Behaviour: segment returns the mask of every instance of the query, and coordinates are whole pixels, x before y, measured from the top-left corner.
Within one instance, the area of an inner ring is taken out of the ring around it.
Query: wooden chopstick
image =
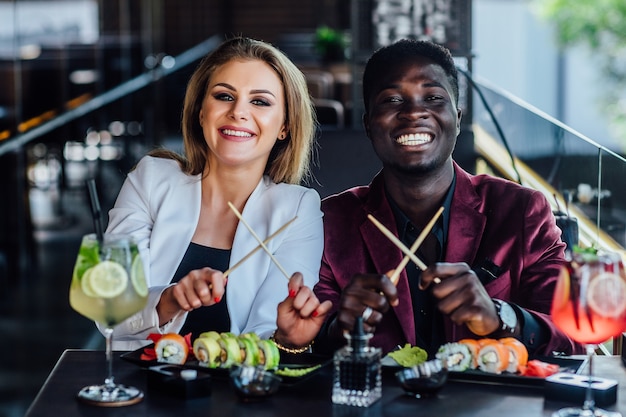
[[[399,279],[399,276],[401,272],[405,267],[409,260],[413,261],[423,272],[427,267],[414,253],[423,242],[430,231],[443,211],[444,207],[440,207],[433,217],[425,227],[412,245],[410,249],[405,246],[399,239],[373,216],[369,213],[368,217],[379,229],[386,236],[405,254],[405,256],[389,278],[396,286]]]
[[[424,228],[411,247],[409,252],[414,253],[423,242],[444,210],[443,206],[438,209],[438,210],[433,217],[429,222]],[[409,260],[409,256],[405,256],[389,278],[396,286],[401,272],[404,269]],[[437,276],[434,281],[437,283],[441,282]],[[418,265],[422,271],[426,269],[424,264],[424,267]]]
[[[264,243],[255,232],[247,223],[243,218],[241,214],[234,205],[230,202],[228,202],[228,205],[238,218],[250,232],[260,245],[270,257],[270,258],[289,281],[290,277],[284,269],[269,250]]]
[[[223,273],[224,277],[226,277],[242,264],[249,258],[259,250],[263,248],[260,244],[256,247],[245,256],[232,266]],[[269,236],[267,238],[262,244],[267,244],[271,240],[287,228],[291,223],[297,219],[297,216],[290,220],[281,227],[275,232]]]
[[[421,269],[423,270],[428,267],[412,252],[388,229],[373,216],[368,213],[368,217],[385,236],[386,236],[412,261]]]

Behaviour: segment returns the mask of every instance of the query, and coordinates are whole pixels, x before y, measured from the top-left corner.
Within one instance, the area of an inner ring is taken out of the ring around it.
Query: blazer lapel
[[[446,242],[445,261],[450,262],[466,262],[471,266],[475,260],[476,255],[485,228],[486,220],[486,216],[479,211],[481,202],[480,197],[476,194],[468,174],[456,167],[457,178],[456,185],[450,211],[448,234]]]
[[[384,274],[396,268],[401,261],[403,256],[402,252],[366,217],[360,227],[360,231],[376,270],[379,274]],[[371,214],[397,237],[398,235],[395,219],[392,211],[386,198],[381,173],[372,180],[369,196],[364,206],[366,211],[365,215]],[[415,346],[415,329],[414,316],[408,280],[405,270],[402,270],[397,286],[399,301],[399,305],[393,308],[403,330],[404,336],[409,343]]]
[[[457,176],[455,189],[450,211],[448,234],[446,242],[445,262],[465,262],[473,266],[486,224],[486,216],[479,211],[482,200],[476,193],[469,175],[454,164]],[[450,320],[446,318],[446,332],[449,340],[457,340],[456,328]]]

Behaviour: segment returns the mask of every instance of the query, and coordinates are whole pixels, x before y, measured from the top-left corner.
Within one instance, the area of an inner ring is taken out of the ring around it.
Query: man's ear
[[[463,109],[459,108],[457,110],[457,136],[459,135],[461,131],[461,126],[462,110]]]
[[[362,121],[367,137],[370,138],[370,131],[368,119],[368,114],[366,113],[364,113],[362,117]]]

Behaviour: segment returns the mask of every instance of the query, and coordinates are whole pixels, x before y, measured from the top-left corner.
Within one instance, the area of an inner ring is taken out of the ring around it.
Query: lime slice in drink
[[[89,274],[83,275],[82,284],[83,290],[86,294],[88,293],[84,290],[87,286],[95,297],[108,298],[113,298],[123,293],[128,284],[128,275],[126,271],[120,264],[110,261],[103,261],[92,268]]]
[[[592,279],[587,290],[587,300],[590,308],[598,314],[605,317],[620,317],[626,310],[626,282],[618,275],[612,273],[604,272]]]
[[[145,277],[143,265],[140,255],[136,254],[132,263],[131,270],[131,281],[135,290],[139,296],[144,297],[148,295],[148,289]]]
[[[81,282],[81,288],[84,294],[90,297],[97,297],[97,294],[92,290],[91,285],[90,277],[92,270],[93,272],[93,267],[88,269],[84,272],[84,273],[80,282]]]

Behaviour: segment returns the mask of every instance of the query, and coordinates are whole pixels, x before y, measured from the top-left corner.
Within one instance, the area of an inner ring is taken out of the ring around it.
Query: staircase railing
[[[171,65],[160,65],[141,74],[77,106],[66,111],[55,117],[11,138],[6,139],[0,142],[0,155],[16,150],[41,137],[79,118],[95,111],[115,101],[119,100],[153,84],[165,77],[184,68],[200,59],[219,44],[224,39],[220,36],[213,36],[168,61]]]
[[[478,155],[490,169],[496,170],[498,174],[544,192],[555,209],[568,213],[579,221],[580,245],[601,248],[626,254],[624,250],[626,243],[626,195],[623,191],[623,180],[626,176],[626,158],[614,150],[591,139],[511,94],[482,80],[473,80],[482,97],[474,98],[474,126],[475,144]]]

